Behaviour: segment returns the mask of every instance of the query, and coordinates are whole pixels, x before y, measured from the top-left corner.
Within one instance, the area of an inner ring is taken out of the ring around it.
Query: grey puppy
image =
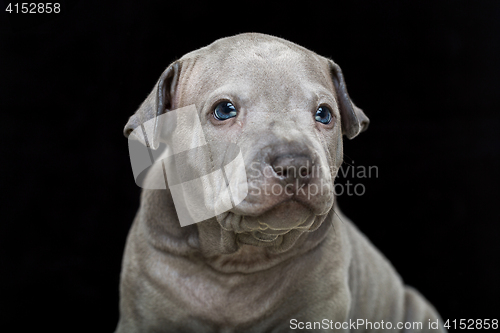
[[[210,45],[187,54],[166,69],[151,93],[127,124],[124,131],[126,136],[143,123],[166,112],[190,105],[196,105],[210,153],[212,170],[219,168],[226,162],[226,146],[214,143],[224,141],[238,145],[242,151],[250,188],[248,196],[231,210],[199,223],[180,227],[170,190],[143,190],[140,207],[129,234],[124,255],[120,289],[120,318],[116,332],[287,332],[295,330],[320,332],[341,331],[445,331],[438,313],[417,291],[405,285],[390,263],[337,208],[332,184],[343,159],[342,136],[352,139],[368,127],[369,119],[350,100],[340,67],[331,60],[283,39],[262,34],[248,33],[218,40]],[[150,181],[163,176],[162,167],[153,167],[146,176]],[[203,168],[196,158],[186,157],[190,168]],[[287,186],[286,191],[268,191]]]

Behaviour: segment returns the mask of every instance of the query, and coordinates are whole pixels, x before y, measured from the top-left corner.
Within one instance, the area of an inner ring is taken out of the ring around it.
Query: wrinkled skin
[[[405,286],[390,264],[336,207],[333,186],[336,173],[342,162],[342,135],[352,138],[368,126],[368,117],[348,99],[340,69],[332,61],[285,40],[261,34],[244,34],[220,40],[186,55],[167,68],[152,92],[125,128],[126,135],[142,123],[160,113],[195,104],[208,146],[209,158],[202,158],[193,152],[177,169],[197,168],[203,175],[227,164],[233,142],[241,149],[245,163],[249,193],[245,200],[232,209],[213,218],[190,226],[180,228],[170,190],[143,190],[141,204],[127,241],[121,278],[120,319],[117,332],[290,332],[290,320],[344,322],[361,318],[373,321],[421,321],[425,332],[429,321],[440,318],[432,306],[416,291]],[[222,121],[214,118],[214,107],[222,101],[230,101],[238,111],[237,117]],[[315,120],[315,111],[325,105],[331,112],[332,122],[324,124]],[[149,172],[147,182],[159,181],[163,175],[161,166],[156,166]],[[302,167],[303,173],[291,173]],[[288,191],[272,191],[280,188]]]

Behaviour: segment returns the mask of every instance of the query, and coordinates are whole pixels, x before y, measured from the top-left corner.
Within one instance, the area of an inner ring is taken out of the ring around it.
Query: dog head
[[[238,243],[272,248],[276,253],[289,249],[302,234],[317,230],[333,207],[334,199],[334,179],[343,159],[342,135],[352,139],[367,128],[369,121],[364,112],[353,104],[348,94],[340,67],[332,61],[302,47],[282,39],[266,35],[251,33],[221,39],[208,46],[187,54],[166,68],[152,92],[127,124],[124,131],[127,137],[145,121],[153,121],[152,135],[147,144],[155,149],[162,140],[156,118],[170,111],[192,105],[196,106],[206,148],[186,153],[182,163],[172,166],[180,170],[197,170],[200,174],[213,172],[227,164],[232,149],[237,145],[244,160],[248,193],[243,200],[222,213],[214,214],[220,228],[235,235],[233,239]],[[219,187],[227,180],[221,177]],[[184,133],[188,139],[190,133]]]

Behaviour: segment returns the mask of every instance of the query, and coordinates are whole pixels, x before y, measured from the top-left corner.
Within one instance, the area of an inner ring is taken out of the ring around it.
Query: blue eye
[[[324,124],[328,124],[330,123],[332,118],[331,111],[326,106],[322,106],[318,108],[315,115],[315,120]]]
[[[237,115],[237,111],[235,107],[232,103],[225,101],[227,102],[222,102],[217,105],[214,110],[214,117],[219,120],[223,121],[234,117]]]

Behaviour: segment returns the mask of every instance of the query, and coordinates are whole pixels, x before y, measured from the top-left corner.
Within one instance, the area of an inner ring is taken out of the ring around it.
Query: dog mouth
[[[260,228],[257,230],[249,231],[249,232],[255,240],[266,243],[270,243],[276,241],[281,235],[281,237],[287,234],[293,230],[297,230],[305,232],[309,231],[314,221],[315,216],[311,214],[304,219],[300,219],[297,225],[293,227],[289,228],[276,228],[262,222],[257,218]]]
[[[308,208],[301,203],[294,200],[289,200],[279,204],[259,215],[241,215],[229,212],[224,213],[217,217],[219,223],[224,230],[235,232],[239,243],[263,247],[277,247],[284,243],[290,243],[289,239],[297,239],[300,234],[316,230],[323,218],[315,214]]]
[[[307,222],[310,218],[314,216],[313,212],[303,204],[295,200],[287,200],[269,209],[263,213],[256,216],[243,215],[242,227],[250,231],[258,231],[264,233],[273,235],[278,234],[283,234],[292,229],[303,229],[308,227]]]

